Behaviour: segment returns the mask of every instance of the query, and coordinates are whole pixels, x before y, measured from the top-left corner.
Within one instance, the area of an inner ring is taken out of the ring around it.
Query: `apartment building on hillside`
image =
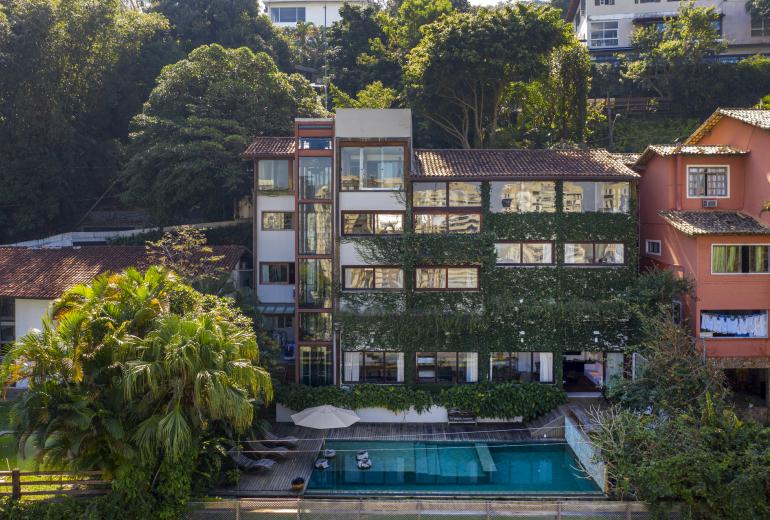
[[[650,145],[636,162],[634,168],[641,173],[640,190],[640,213],[642,261],[670,269],[695,281],[695,295],[683,302],[683,313],[706,357],[723,367],[734,388],[762,400],[766,406],[770,399],[770,340],[768,336],[768,311],[770,307],[770,215],[766,210],[770,201],[770,110],[746,109],[719,109],[700,126],[682,145]]]
[[[662,24],[664,19],[677,16],[681,2],[669,0],[571,0],[564,18],[572,23],[579,40],[587,46],[593,59],[599,61],[615,61],[617,53],[626,52],[631,48],[631,34],[635,28],[653,24]],[[727,61],[736,61],[757,54],[770,54],[770,21],[753,17],[747,12],[745,0],[696,0],[696,6],[713,6],[719,15],[719,29],[723,38],[728,42],[729,47],[719,59]]]
[[[594,392],[629,367],[621,349],[628,338],[627,324],[608,301],[637,275],[636,173],[605,151],[511,150],[413,150],[411,111],[339,109],[333,119],[297,119],[293,137],[257,137],[243,155],[254,162],[254,249],[258,293],[268,326],[284,348],[286,379],[310,385],[372,383],[437,385],[512,380],[562,385],[571,392]]]

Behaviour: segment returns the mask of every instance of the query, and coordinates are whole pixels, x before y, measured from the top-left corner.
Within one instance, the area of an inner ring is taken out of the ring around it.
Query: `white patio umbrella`
[[[296,425],[315,429],[324,430],[323,436],[324,440],[321,446],[325,445],[326,430],[336,428],[346,428],[359,421],[360,417],[351,410],[336,407],[329,405],[316,406],[291,415],[292,420]]]

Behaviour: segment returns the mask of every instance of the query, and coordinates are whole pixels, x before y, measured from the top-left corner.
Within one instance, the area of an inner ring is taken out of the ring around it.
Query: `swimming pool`
[[[329,459],[330,467],[324,470],[314,469],[306,490],[307,494],[555,494],[601,494],[599,487],[579,469],[579,464],[569,446],[559,443],[452,442],[371,441],[329,441],[326,446],[337,451],[335,458]],[[360,450],[366,450],[372,463],[372,469],[362,470],[358,468],[356,456]]]

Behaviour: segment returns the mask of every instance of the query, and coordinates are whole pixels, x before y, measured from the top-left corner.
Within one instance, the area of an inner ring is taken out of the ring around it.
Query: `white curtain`
[[[474,383],[478,381],[478,352],[471,352],[466,354],[466,382],[470,383]]]
[[[344,381],[349,382],[360,382],[360,369],[362,357],[362,353],[358,352],[344,352]]]
[[[397,358],[397,382],[404,382],[404,353],[398,353]]]
[[[542,383],[549,383],[553,382],[553,353],[549,352],[539,352],[540,360],[540,374],[539,381]]]

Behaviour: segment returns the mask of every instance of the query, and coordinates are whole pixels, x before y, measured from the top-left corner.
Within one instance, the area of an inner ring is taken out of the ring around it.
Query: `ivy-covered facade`
[[[635,173],[603,150],[577,151],[537,150],[412,150],[408,111],[349,111],[338,111],[331,148],[334,159],[328,180],[332,219],[331,230],[317,218],[305,219],[299,206],[294,233],[300,250],[308,235],[331,234],[331,268],[326,277],[306,268],[296,257],[295,381],[306,384],[356,385],[362,383],[412,385],[428,389],[450,385],[491,381],[537,382],[565,387],[568,391],[596,391],[611,377],[622,375],[635,325],[620,295],[637,276],[638,234]],[[303,310],[302,294],[331,291],[330,306]],[[305,186],[310,176],[294,170],[295,187]],[[361,125],[375,115],[379,125]],[[315,193],[326,193],[325,188],[314,185]]]

